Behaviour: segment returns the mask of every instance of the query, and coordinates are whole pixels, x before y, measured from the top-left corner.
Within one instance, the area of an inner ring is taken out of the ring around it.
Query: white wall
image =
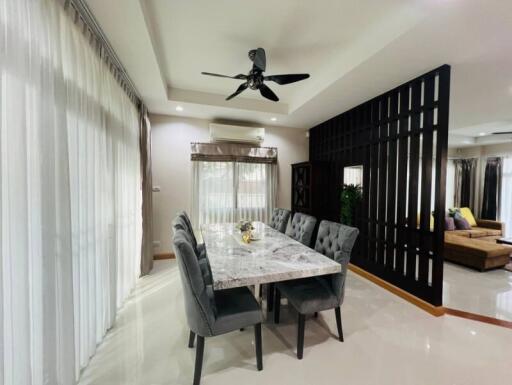
[[[152,126],[152,158],[153,186],[160,186],[160,192],[153,192],[153,217],[154,241],[160,241],[160,247],[154,247],[155,254],[171,252],[171,220],[177,212],[184,209],[190,212],[191,206],[191,175],[190,142],[209,142],[209,125],[210,121],[206,120],[164,115],[151,115],[150,119]],[[278,190],[277,207],[291,208],[291,164],[308,160],[308,140],[306,136],[306,131],[295,128],[290,128],[266,126],[266,134],[263,146],[278,147]]]

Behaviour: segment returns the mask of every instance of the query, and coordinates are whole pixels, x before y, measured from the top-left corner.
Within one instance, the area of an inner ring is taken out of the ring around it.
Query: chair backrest
[[[338,241],[338,238],[341,224],[325,220],[321,220],[318,231],[314,249],[320,253],[334,260],[335,253],[341,250],[341,247]]]
[[[186,231],[189,235],[194,249],[197,253],[197,240],[194,233],[193,229],[187,214],[183,211],[182,211],[175,217],[172,224],[175,232],[179,229]]]
[[[332,277],[332,287],[333,291],[337,296],[340,304],[343,302],[345,290],[345,284],[348,266],[350,259],[352,250],[359,233],[359,229],[341,224],[340,224],[337,241],[340,249],[334,253],[334,259],[341,264],[341,273],[335,274]]]
[[[212,328],[216,317],[216,312],[214,292],[212,286],[205,283],[205,279],[199,265],[198,259],[190,242],[184,230],[179,229],[175,232],[173,240],[174,248],[178,262],[183,290],[186,315],[189,328],[195,333],[204,337],[213,336]]]
[[[188,228],[188,231],[192,233],[193,234],[194,232],[192,224],[190,218],[187,213],[187,212],[183,210],[177,214],[183,218]]]
[[[289,210],[285,209],[275,208],[273,211],[272,217],[269,226],[281,232],[281,233],[285,233],[289,220],[291,213]]]
[[[311,244],[311,240],[316,223],[316,218],[302,213],[295,213],[292,220],[291,225],[286,231],[286,235],[287,235],[296,240],[309,247]]]

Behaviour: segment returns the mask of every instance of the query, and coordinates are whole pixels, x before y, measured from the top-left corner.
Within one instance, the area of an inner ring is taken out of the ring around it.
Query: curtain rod
[[[138,108],[142,110],[146,108],[138,91],[122,63],[96,19],[89,7],[84,0],[59,0],[63,5],[66,10],[70,5],[77,12],[78,16],[97,40],[98,44],[102,49],[102,53],[108,58],[109,64],[115,66],[115,72],[114,76],[117,78],[125,92],[133,99]]]

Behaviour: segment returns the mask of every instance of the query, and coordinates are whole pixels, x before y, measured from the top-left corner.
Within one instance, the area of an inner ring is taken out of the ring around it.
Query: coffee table
[[[496,242],[500,244],[504,244],[512,246],[512,238],[501,238],[496,241]]]

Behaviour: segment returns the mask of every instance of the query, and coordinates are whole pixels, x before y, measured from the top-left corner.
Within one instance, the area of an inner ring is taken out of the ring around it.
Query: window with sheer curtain
[[[505,225],[506,237],[512,237],[512,156],[508,156],[503,158],[502,182],[502,189],[500,207],[501,205],[500,220],[506,224]]]
[[[228,222],[236,222],[242,219],[267,222],[275,205],[276,187],[277,183],[276,174],[276,165],[268,163],[220,162],[207,161],[193,161],[193,188],[194,194],[193,211],[193,218],[196,224]]]
[[[117,310],[121,306],[133,287],[140,271],[141,229],[141,199],[137,109],[91,45],[91,40],[57,0],[0,0],[0,244],[1,252],[0,275],[0,384],[74,384],[108,330],[113,324]]]

